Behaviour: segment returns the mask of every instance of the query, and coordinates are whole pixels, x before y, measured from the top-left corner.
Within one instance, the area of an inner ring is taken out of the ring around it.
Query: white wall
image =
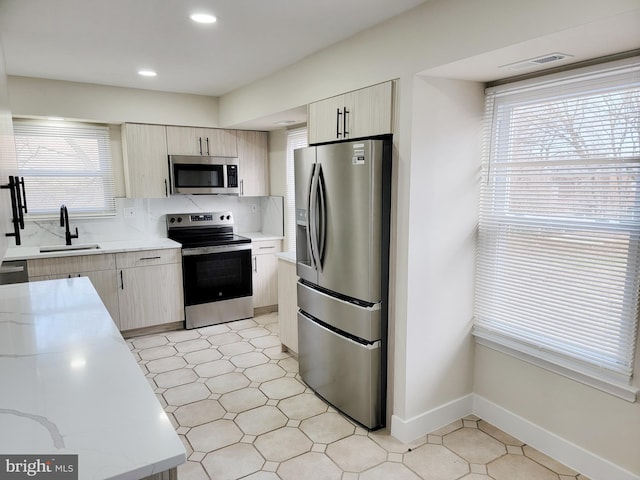
[[[478,395],[512,413],[561,438],[569,444],[573,444],[637,475],[617,478],[640,478],[640,402],[632,403],[483,346],[476,346],[474,391]],[[595,480],[614,478],[609,471],[597,476],[582,470]],[[571,465],[570,447],[564,461],[576,469],[579,465]],[[548,441],[543,445],[532,445],[542,451],[550,445]],[[604,470],[598,461],[591,468]],[[557,457],[566,453],[547,452]]]
[[[125,122],[191,126],[218,127],[218,99],[213,97],[172,93],[71,82],[10,76],[8,84],[11,111],[17,116],[56,116],[71,119],[95,121],[107,123],[121,123]]]
[[[454,405],[473,392],[473,343],[471,335],[479,171],[479,158],[484,89],[479,83],[416,76],[414,83],[411,152],[410,200],[408,244],[406,345],[404,352],[404,375],[399,376],[396,385],[404,381],[404,412],[398,404],[392,426],[397,428],[397,435],[409,440],[454,419],[459,412]],[[451,411],[452,419],[445,412],[435,413],[441,406],[454,401]]]
[[[472,410],[474,380],[483,393],[501,380],[489,370],[494,367],[474,356],[470,332],[472,293],[475,202],[471,201],[480,153],[476,140],[470,140],[478,112],[478,85],[416,78],[423,71],[509,48],[515,62],[528,41],[537,41],[582,26],[593,27],[592,35],[599,35],[598,21],[628,12],[638,13],[638,0],[572,0],[558,1],[500,0],[441,0],[428,2],[407,13],[331,47],[255,83],[231,92],[220,99],[220,124],[234,126],[333,95],[391,79],[398,78],[397,127],[394,137],[394,199],[390,335],[393,342],[390,377],[393,434],[405,440],[423,433],[455,414]],[[627,447],[616,449],[627,438],[636,439],[638,413],[636,407],[624,410],[633,417],[618,425],[618,436],[609,440],[614,446],[605,447],[604,442],[589,442],[592,454],[625,465],[636,465],[637,452],[629,452]],[[573,415],[587,418],[595,412],[590,401],[577,396],[572,398]],[[490,397],[496,404],[517,409],[517,401],[512,402],[512,390],[505,386]],[[509,374],[524,386],[536,367],[513,365]],[[574,439],[582,436],[585,427],[569,425],[556,433]],[[466,141],[455,135],[456,118],[466,126]],[[552,419],[566,411],[563,405],[547,404]],[[522,412],[538,422],[536,413],[525,408]],[[556,431],[553,422],[546,422],[551,433]],[[538,42],[555,49],[555,42]],[[474,359],[480,361],[474,370]]]
[[[324,98],[391,79],[414,75],[422,71],[515,45],[513,61],[524,59],[518,55],[525,49],[525,42],[631,11],[638,10],[638,0],[562,0],[536,0],[431,0],[399,16],[319,52],[256,82],[233,91],[220,98],[220,125],[229,127],[296,107]],[[594,23],[594,35],[599,33]]]

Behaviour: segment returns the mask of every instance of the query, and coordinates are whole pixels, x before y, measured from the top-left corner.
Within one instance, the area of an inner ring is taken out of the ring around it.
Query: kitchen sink
[[[97,244],[78,244],[74,245],[61,245],[41,246],[39,250],[40,253],[58,252],[71,251],[94,250],[102,248]]]

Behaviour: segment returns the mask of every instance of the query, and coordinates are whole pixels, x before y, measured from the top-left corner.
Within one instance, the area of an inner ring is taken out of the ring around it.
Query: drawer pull
[[[275,249],[275,246],[260,246],[259,249]]]
[[[153,260],[160,259],[163,257],[159,256],[154,256],[152,257],[141,257],[140,260]]]

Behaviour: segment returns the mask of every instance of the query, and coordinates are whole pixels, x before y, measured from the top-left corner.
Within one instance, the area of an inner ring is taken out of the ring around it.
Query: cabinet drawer
[[[87,272],[92,271],[111,270],[115,269],[115,259],[113,254],[99,254],[95,255],[88,255],[70,256],[51,258],[41,258],[28,260],[28,270],[30,278],[40,276],[56,275]]]
[[[181,253],[180,249],[160,249],[158,250],[145,250],[129,252],[125,252],[116,254],[116,268],[129,268],[156,265],[175,263],[180,263],[181,259]]]
[[[281,240],[255,241],[255,239],[252,243],[252,255],[268,254],[272,254],[281,252],[282,246],[281,248],[282,242]]]

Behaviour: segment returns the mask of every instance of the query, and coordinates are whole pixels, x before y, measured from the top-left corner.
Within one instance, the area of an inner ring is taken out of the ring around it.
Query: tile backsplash
[[[95,243],[108,241],[139,240],[157,238],[166,238],[165,214],[170,213],[189,213],[225,211],[231,211],[234,216],[237,233],[250,232],[261,232],[279,236],[283,235],[284,214],[283,197],[242,197],[219,195],[181,195],[155,199],[138,199],[116,198],[116,215],[99,218],[89,218],[75,217],[73,210],[69,211],[71,231],[78,227],[79,238],[72,241],[76,243]],[[25,230],[21,234],[23,246],[32,246],[64,244],[64,229],[60,227],[58,218],[25,221]],[[133,216],[125,215],[125,211],[132,212]]]

